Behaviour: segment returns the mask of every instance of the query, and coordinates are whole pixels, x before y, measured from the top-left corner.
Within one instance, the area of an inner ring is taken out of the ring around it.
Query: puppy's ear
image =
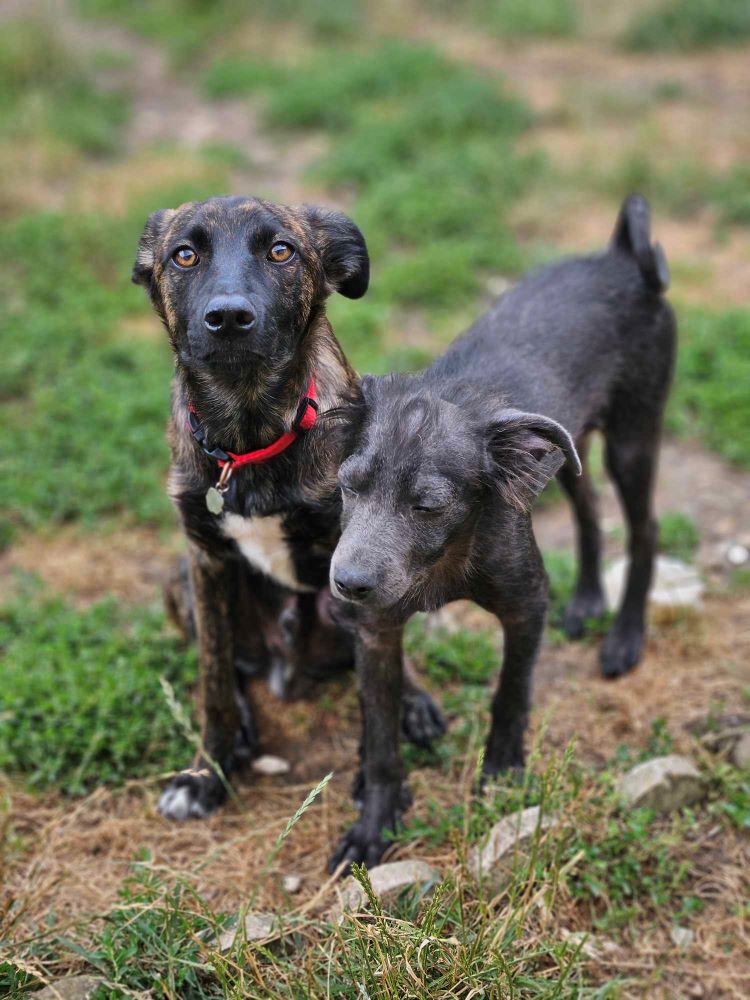
[[[132,273],[132,281],[150,289],[158,243],[175,211],[171,209],[161,209],[154,212],[147,221],[139,242],[137,254]]]
[[[315,244],[320,254],[323,265],[328,292],[337,291],[348,298],[357,299],[366,293],[369,282],[369,256],[364,237],[352,220],[342,213],[314,206],[306,206],[306,213],[314,233]]]
[[[506,408],[488,426],[488,450],[493,481],[506,503],[523,512],[528,511],[533,500],[567,460],[578,476],[581,472],[581,463],[572,438],[562,425],[547,417]]]

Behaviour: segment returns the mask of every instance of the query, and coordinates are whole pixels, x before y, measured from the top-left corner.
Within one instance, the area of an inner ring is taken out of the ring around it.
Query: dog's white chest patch
[[[297,576],[291,555],[289,544],[284,536],[281,515],[247,518],[239,514],[227,513],[222,520],[222,530],[224,535],[234,540],[245,558],[255,568],[287,588],[299,591],[308,591],[316,589],[300,582]]]

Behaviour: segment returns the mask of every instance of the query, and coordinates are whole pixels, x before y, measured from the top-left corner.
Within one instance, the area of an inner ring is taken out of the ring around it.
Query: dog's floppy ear
[[[520,511],[528,511],[532,501],[567,460],[578,476],[581,472],[581,463],[572,438],[564,427],[550,418],[509,408],[502,411],[488,426],[488,447],[492,480],[505,501]]]
[[[155,261],[155,256],[159,239],[164,232],[169,221],[174,216],[175,211],[171,209],[160,209],[151,214],[147,221],[139,242],[137,254],[132,273],[132,281],[145,287],[150,287]]]
[[[348,298],[355,299],[364,295],[368,288],[370,265],[366,242],[359,228],[345,214],[314,206],[306,206],[307,216],[314,233],[315,244],[321,256],[328,291],[337,291]]]

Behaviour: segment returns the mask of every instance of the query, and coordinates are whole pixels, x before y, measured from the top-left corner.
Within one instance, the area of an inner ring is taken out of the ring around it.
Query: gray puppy
[[[357,623],[357,666],[364,723],[361,774],[362,812],[333,855],[332,868],[344,860],[376,864],[384,850],[383,829],[395,827],[405,802],[399,747],[402,624],[414,613],[468,597],[498,616],[504,631],[504,657],[483,764],[485,776],[524,766],[523,738],[529,710],[532,670],[541,638],[547,605],[547,579],[531,526],[530,506],[555,474],[572,502],[578,532],[579,576],[565,619],[567,634],[577,636],[605,607],[600,574],[600,537],[593,486],[581,462],[589,433],[596,428],[605,435],[607,468],[619,493],[628,524],[630,566],[624,598],[600,652],[603,675],[616,678],[634,667],[642,652],[646,603],[658,534],[652,503],[663,411],[673,371],[676,321],[663,296],[669,278],[660,245],[650,243],[648,202],[636,195],[624,202],[609,246],[604,253],[571,259],[538,270],[507,293],[430,367],[416,376],[366,377],[350,423],[351,445],[338,475],[343,496],[342,535],[330,565],[332,591],[346,602]]]

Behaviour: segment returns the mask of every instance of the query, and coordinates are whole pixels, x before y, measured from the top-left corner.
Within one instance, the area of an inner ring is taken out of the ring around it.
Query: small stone
[[[49,985],[39,992],[32,995],[39,1000],[88,1000],[105,981],[99,977],[84,975],[67,977],[56,981]]]
[[[618,780],[617,788],[629,806],[650,808],[660,812],[667,812],[695,803],[703,797],[705,790],[702,777],[692,761],[688,758],[677,755],[668,755],[647,761],[634,767]]]
[[[379,865],[369,870],[369,877],[374,891],[383,904],[398,897],[401,892],[412,887],[417,887],[425,894],[435,887],[440,881],[439,873],[424,861],[418,860],[404,860]],[[344,910],[359,911],[368,905],[367,896],[358,882],[351,875],[346,881],[340,892],[340,905],[334,909],[340,915]]]
[[[659,555],[655,562],[653,581],[648,600],[655,606],[666,609],[685,608],[700,608],[705,587],[696,568],[679,560]],[[628,567],[628,559],[619,559],[610,566],[604,577],[604,585],[609,606],[614,608],[619,607],[624,590]]]
[[[750,551],[745,545],[738,543],[734,543],[729,545],[726,551],[726,558],[730,565],[737,567],[744,565],[750,558]]]
[[[539,826],[544,831],[554,823],[554,817],[542,815],[540,822],[540,806],[533,806],[503,818],[492,827],[483,844],[472,849],[469,858],[469,869],[476,878],[485,877],[492,874],[506,876],[515,850],[524,848],[534,837]]]
[[[505,277],[500,275],[494,275],[486,278],[486,286],[489,293],[494,296],[499,297],[509,290],[512,285],[511,281]]]
[[[252,761],[252,769],[255,773],[268,776],[274,776],[288,773],[290,770],[290,766],[289,762],[282,758],[271,755],[262,755]]]
[[[301,889],[302,883],[302,876],[295,874],[288,874],[283,877],[282,882],[283,888],[289,895],[297,893]]]
[[[750,770],[750,732],[744,732],[734,745],[731,756],[732,761],[738,768]]]
[[[245,918],[245,940],[249,943],[264,941],[278,935],[278,921],[274,914],[268,913],[248,913]],[[237,925],[226,929],[220,936],[218,940],[218,947],[223,952],[229,951],[234,945],[238,932]]]
[[[600,959],[608,954],[612,954],[618,950],[617,944],[611,939],[590,934],[583,931],[573,932],[563,928],[560,933],[563,940],[570,943],[576,948],[580,947],[580,952],[586,957],[593,959]]]
[[[689,948],[693,941],[694,937],[694,933],[691,929],[676,925],[671,928],[670,936],[675,946],[683,950]]]

